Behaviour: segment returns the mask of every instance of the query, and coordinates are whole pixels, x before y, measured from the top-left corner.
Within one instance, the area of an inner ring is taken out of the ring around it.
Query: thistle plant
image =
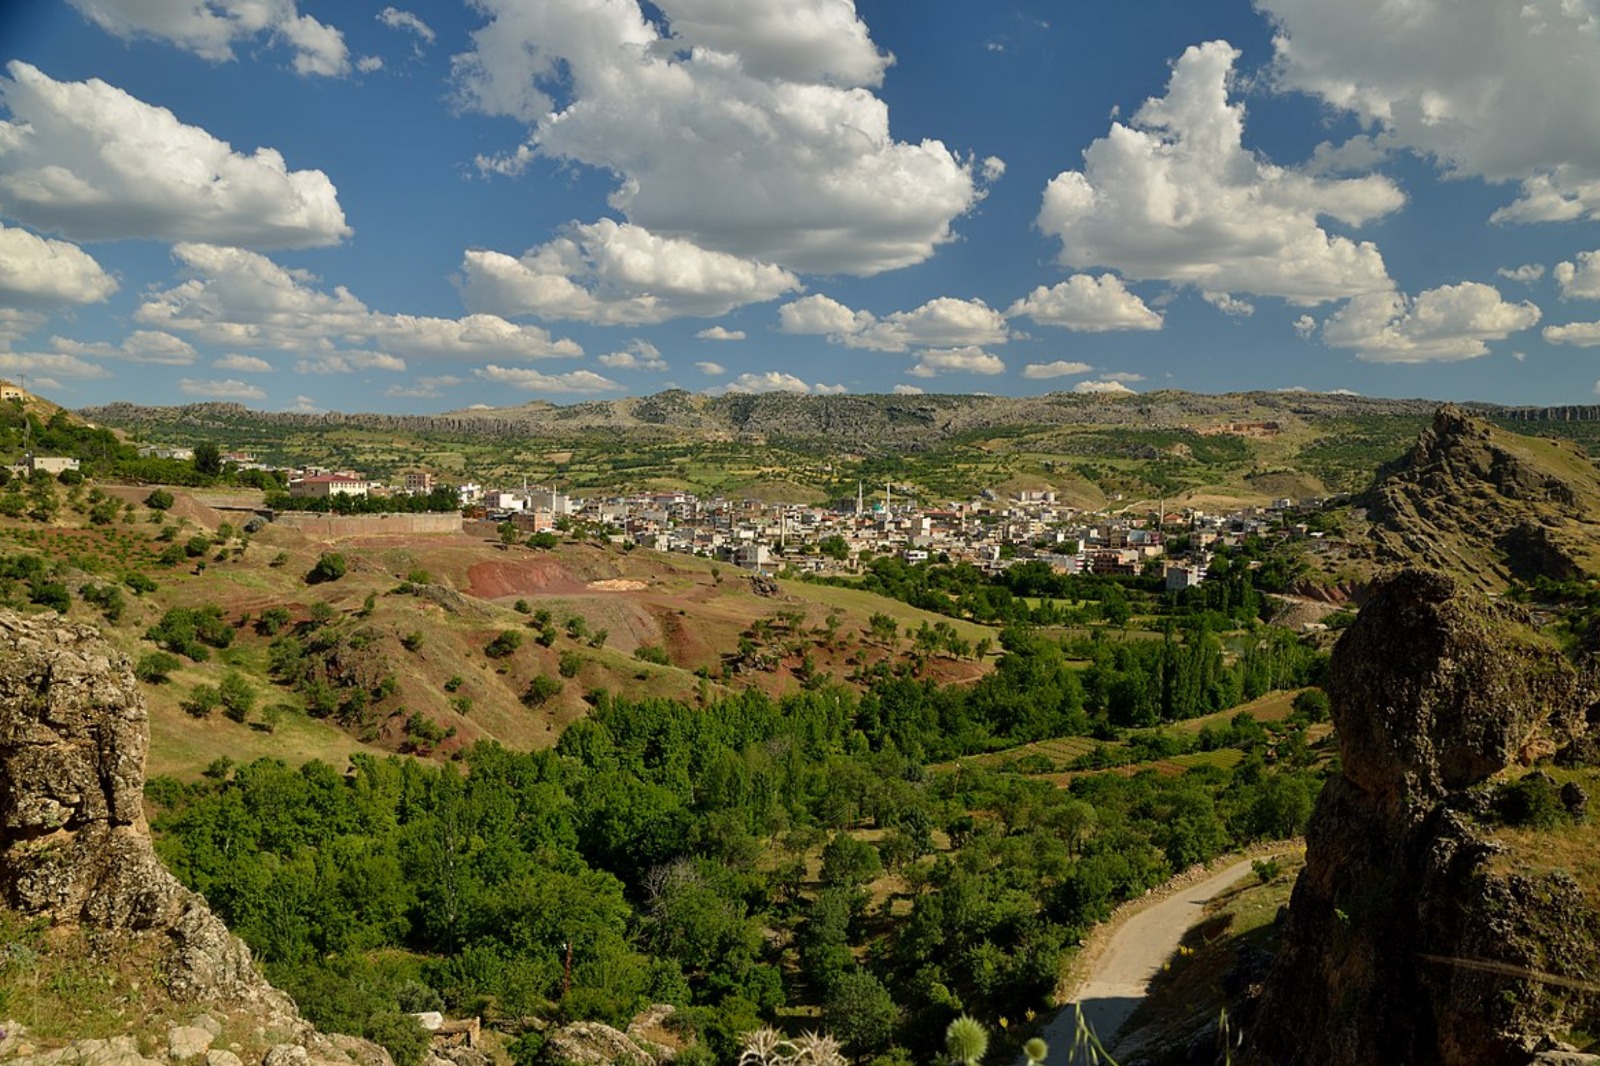
[[[947,1028],[945,1038],[947,1051],[951,1061],[966,1066],[978,1066],[988,1049],[988,1032],[982,1024],[969,1016],[962,1015],[951,1022]]]

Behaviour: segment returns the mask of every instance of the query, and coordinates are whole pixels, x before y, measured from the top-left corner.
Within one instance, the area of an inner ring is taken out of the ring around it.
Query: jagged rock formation
[[[90,930],[97,936],[148,945],[171,1000],[250,1018],[268,1044],[265,1066],[392,1066],[388,1053],[365,1040],[321,1034],[300,1017],[294,1003],[256,972],[248,948],[231,934],[200,897],[180,884],[156,859],[141,811],[148,726],[145,708],[128,663],[88,627],[0,610],[0,903],[22,914],[47,918],[58,928]],[[216,1035],[200,1021],[161,1033],[81,1041],[51,1051],[30,1050],[13,1026],[8,1025],[0,1055],[16,1054],[15,1066],[139,1065],[139,1036],[163,1041],[171,1058],[204,1059],[208,1066],[242,1066],[233,1051],[210,1049],[200,1030]]]
[[[1334,652],[1329,682],[1343,771],[1325,787],[1307,832],[1307,859],[1281,931],[1281,949],[1250,1027],[1254,1061],[1276,1065],[1361,1066],[1379,1062],[1428,1066],[1520,1066],[1534,1059],[1541,1040],[1600,1020],[1600,987],[1589,982],[1600,969],[1600,907],[1564,869],[1538,873],[1508,863],[1485,815],[1494,794],[1490,779],[1539,757],[1568,749],[1593,729],[1594,687],[1511,606],[1499,604],[1447,576],[1412,570],[1384,578]]]
[[[1454,406],[1445,405],[1406,455],[1382,469],[1365,501],[1372,524],[1372,539],[1380,563],[1422,566],[1448,572],[1487,590],[1502,590],[1514,579],[1525,581],[1541,576],[1564,580],[1600,570],[1600,470],[1574,445],[1525,437],[1502,431]]]
[[[802,397],[779,393],[712,397],[671,389],[651,396],[560,405],[540,401],[515,407],[470,409],[431,415],[257,412],[229,402],[151,408],[119,403],[79,412],[93,421],[128,429],[178,425],[202,431],[242,427],[308,428],[350,426],[399,433],[441,433],[484,436],[569,436],[586,432],[626,432],[635,439],[666,439],[688,435],[719,437],[752,436],[778,440],[825,441],[835,448],[868,452],[921,450],[958,433],[1014,426],[1096,425],[1171,428],[1217,422],[1373,415],[1426,415],[1435,405],[1427,400],[1390,400],[1309,393],[1251,393],[1207,395],[1168,390],[1125,396],[1056,393],[1034,397],[851,395]]]

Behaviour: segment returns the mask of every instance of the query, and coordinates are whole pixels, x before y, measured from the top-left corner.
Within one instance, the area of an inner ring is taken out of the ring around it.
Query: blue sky
[[[268,409],[421,411],[648,394],[672,386],[700,391],[997,392],[1295,389],[1526,403],[1594,402],[1600,364],[1600,0],[1261,0],[973,3],[968,0],[426,0],[397,4],[300,0],[34,0],[0,10],[0,373],[70,405],[229,399]]]

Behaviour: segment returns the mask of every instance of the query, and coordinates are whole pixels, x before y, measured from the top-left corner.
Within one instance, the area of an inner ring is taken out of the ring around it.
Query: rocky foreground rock
[[[0,903],[22,915],[47,919],[60,931],[90,931],[101,943],[136,944],[155,958],[165,997],[194,1010],[159,1033],[134,1033],[44,1049],[16,1022],[0,1024],[0,1059],[12,1066],[142,1066],[151,1059],[219,1066],[248,1066],[243,1055],[266,1066],[393,1066],[386,1050],[363,1040],[319,1033],[300,1016],[293,1002],[255,971],[249,950],[212,914],[202,898],[182,885],[158,862],[141,809],[148,727],[145,706],[127,662],[88,627],[0,610]],[[214,1046],[226,1020],[230,1032],[247,1031],[252,1045]]]
[[[1507,846],[1496,838],[1492,808],[1497,787],[1539,758],[1582,750],[1597,717],[1595,686],[1529,626],[1521,613],[1436,572],[1406,571],[1382,580],[1333,655],[1329,683],[1343,771],[1325,786],[1307,832],[1307,859],[1281,931],[1281,949],[1248,1027],[1253,1061],[1281,1066],[1367,1066],[1379,1063],[1450,1066],[1522,1066],[1529,1063],[1600,1063],[1561,1047],[1562,1036],[1600,1021],[1600,907],[1593,890],[1555,863],[1508,861]]]

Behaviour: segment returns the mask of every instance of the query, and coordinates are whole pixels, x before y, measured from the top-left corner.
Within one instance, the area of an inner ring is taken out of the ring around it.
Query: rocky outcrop
[[[1595,571],[1600,529],[1594,518],[1600,503],[1600,474],[1574,445],[1528,438],[1502,431],[1456,407],[1445,404],[1406,455],[1383,468],[1365,500],[1374,548],[1381,563],[1427,567],[1451,573],[1487,590],[1503,590],[1513,579],[1526,582],[1542,576],[1562,581]]]
[[[319,1034],[300,1017],[294,1003],[256,972],[249,951],[208,908],[202,898],[179,883],[156,858],[141,811],[148,724],[145,707],[128,663],[88,627],[0,610],[0,903],[22,914],[47,919],[60,929],[90,931],[103,943],[136,941],[156,957],[164,991],[176,1003],[218,1005],[224,1014],[250,1017],[255,1030],[290,1041],[267,1052],[281,1058],[291,1050],[307,1066],[391,1066],[387,1052],[365,1041]],[[109,1041],[78,1041],[65,1048],[28,1054],[12,1043],[18,1066],[112,1065],[137,1056],[137,1047],[119,1038]],[[166,1034],[172,1057],[194,1060],[211,1052],[198,1024],[175,1027]]]
[[[1462,583],[1437,573],[1405,571],[1382,579],[1333,654],[1329,683],[1343,771],[1325,786],[1307,833],[1307,859],[1281,931],[1281,947],[1250,1027],[1255,1061],[1277,1065],[1360,1066],[1380,1062],[1449,1066],[1523,1066],[1556,1034],[1594,1023],[1600,1008],[1592,975],[1600,971],[1600,909],[1566,871],[1526,872],[1506,862],[1487,815],[1495,793],[1491,778],[1521,775],[1520,765],[1569,748],[1588,732],[1592,687],[1513,607],[1494,603]]]

